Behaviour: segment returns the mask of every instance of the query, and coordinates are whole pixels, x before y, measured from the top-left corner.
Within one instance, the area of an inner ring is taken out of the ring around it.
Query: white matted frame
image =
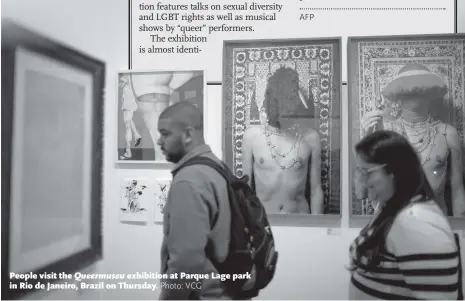
[[[5,298],[15,298],[34,289],[14,289],[20,281],[9,278],[9,272],[22,273],[72,273],[101,259],[101,194],[102,172],[103,90],[105,67],[104,63],[58,43],[38,35],[7,20],[2,20],[2,187],[2,278],[11,280],[1,282]],[[27,282],[34,287],[39,279],[32,279]]]
[[[162,165],[171,165],[164,157],[157,145],[158,135],[157,123],[160,113],[168,106],[179,101],[189,101],[197,106],[202,106],[204,129],[204,136],[207,130],[205,126],[207,118],[207,90],[204,70],[192,70],[168,69],[160,70],[150,69],[148,70],[124,70],[117,72],[117,88],[115,108],[116,118],[115,130],[116,136],[115,154],[117,164],[125,164],[130,163],[138,165],[144,163]],[[131,157],[127,157],[127,148],[131,149]],[[139,145],[135,146],[140,135]]]
[[[120,185],[119,219],[123,223],[147,223],[149,220],[151,203],[153,195],[153,184],[148,178],[130,177],[126,177],[121,180]]]
[[[33,137],[34,133],[38,133],[40,128],[45,131],[60,130],[47,125],[35,123],[36,129],[32,129],[24,120],[32,117],[32,111],[35,106],[30,101],[47,100],[51,102],[41,104],[50,114],[50,118],[53,118],[54,111],[44,107],[51,106],[60,106],[55,102],[55,93],[42,92],[42,83],[50,83],[50,90],[54,88],[54,81],[63,85],[66,81],[87,87],[92,86],[92,78],[89,74],[76,70],[69,70],[65,64],[58,62],[23,48],[19,47],[16,52],[15,73],[16,77],[15,94],[15,111],[13,117],[13,127],[15,131],[12,148],[16,150],[12,155],[12,163],[15,167],[11,174],[13,181],[11,187],[11,213],[13,217],[10,225],[14,231],[28,235],[28,230],[36,229],[45,232],[52,233],[57,224],[68,225],[73,222],[66,217],[61,221],[52,219],[30,218],[23,220],[19,218],[24,211],[24,206],[35,205],[27,203],[27,199],[35,194],[37,198],[42,198],[40,185],[50,182],[51,186],[57,183],[65,181],[69,186],[77,185],[83,194],[79,196],[85,200],[80,202],[83,215],[82,232],[88,235],[82,236],[77,233],[67,238],[26,252],[22,250],[27,243],[28,238],[11,235],[10,243],[10,264],[12,270],[24,272],[37,268],[52,260],[53,250],[60,252],[60,256],[68,256],[73,252],[82,250],[90,246],[90,196],[91,178],[87,177],[91,169],[91,154],[89,150],[91,143],[91,105],[92,97],[90,89],[82,90],[83,96],[82,111],[82,123],[77,125],[83,128],[85,134],[82,141],[77,136],[75,146],[82,146],[68,155],[82,154],[82,168],[81,172],[82,180],[76,183],[74,177],[59,178],[68,172],[49,166],[56,176],[39,181],[42,170],[37,167],[34,171],[28,170],[27,163],[32,149],[37,153],[46,152],[47,144],[33,143],[39,139]],[[68,118],[72,117],[63,108],[59,108],[59,114],[58,124],[76,121]],[[73,158],[69,156],[68,158],[55,157],[53,161],[59,165]],[[54,195],[59,192],[51,190],[48,200],[55,200]],[[76,100],[73,95],[68,94],[69,100]],[[42,93],[50,98],[43,98],[37,94]],[[44,116],[36,109],[33,114]],[[36,93],[36,99],[31,98],[31,93]],[[48,138],[46,133],[42,133],[44,140]],[[39,166],[46,162],[34,162]],[[29,208],[34,212],[40,208]],[[70,86],[69,94],[74,87]],[[28,186],[30,191],[23,189]]]

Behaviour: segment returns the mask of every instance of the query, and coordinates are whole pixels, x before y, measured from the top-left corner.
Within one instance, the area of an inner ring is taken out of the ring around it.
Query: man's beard
[[[179,162],[186,153],[185,148],[181,141],[177,140],[170,146],[171,151],[168,151],[162,147],[161,149],[164,153],[165,157],[168,162],[176,163]]]
[[[172,153],[170,154],[166,154],[166,160],[168,161],[176,164],[177,163],[181,160],[184,155],[180,153]]]
[[[180,143],[174,146],[173,148],[177,151],[167,152],[168,151],[164,150],[166,160],[175,164],[180,161],[185,154],[185,151],[183,145]]]

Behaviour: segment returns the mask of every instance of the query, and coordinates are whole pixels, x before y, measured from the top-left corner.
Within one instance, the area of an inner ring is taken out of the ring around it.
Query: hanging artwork
[[[158,223],[163,221],[163,210],[168,197],[168,195],[171,183],[171,180],[156,180],[154,186],[155,207],[154,212],[154,222]]]
[[[464,100],[465,34],[445,34],[439,35],[394,36],[374,37],[350,37],[348,41],[348,56],[350,119],[350,144],[351,150],[361,138],[368,134],[381,129],[396,131],[407,138],[419,155],[426,175],[444,212],[449,215],[461,216],[465,207],[465,159],[465,109]],[[351,195],[351,215],[372,215],[374,210],[373,201],[363,192],[357,192],[352,182],[353,191]],[[354,160],[353,151],[351,157],[351,170],[352,176],[354,171]]]
[[[223,90],[224,152],[227,163],[238,177],[247,175],[252,186],[263,203],[268,213],[291,214],[340,214],[340,167],[341,133],[340,105],[341,91],[341,42],[339,38],[318,38],[320,39],[226,41],[224,47]]]
[[[121,221],[132,222],[147,222],[149,214],[148,212],[149,204],[151,197],[148,180],[144,179],[124,179],[121,185],[120,208],[120,212],[119,216]]]
[[[55,283],[55,279],[42,279],[31,277],[27,280],[10,277],[11,273],[22,275],[57,274],[61,273],[72,274],[102,259],[102,235],[101,218],[103,173],[103,128],[105,68],[104,62],[18,25],[2,17],[2,93],[2,152],[2,193],[2,248],[2,299],[32,299],[24,295],[35,291],[42,284]]]
[[[141,163],[148,162],[167,163],[163,154],[157,142],[159,138],[158,125],[158,119],[162,111],[175,102],[188,101],[204,111],[205,80],[203,71],[192,70],[158,71],[132,71],[118,72],[118,86],[117,121],[115,133],[117,133],[117,145],[116,150],[118,163]]]

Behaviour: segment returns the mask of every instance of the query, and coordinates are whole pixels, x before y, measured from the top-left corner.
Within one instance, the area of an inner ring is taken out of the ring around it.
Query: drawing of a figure
[[[362,131],[362,135],[381,129],[392,130],[401,134],[407,138],[419,155],[428,179],[434,190],[439,203],[446,214],[456,216],[465,216],[465,193],[462,166],[463,155],[462,148],[458,132],[455,127],[436,118],[432,108],[435,102],[441,102],[448,91],[448,87],[442,78],[432,72],[423,64],[415,63],[410,63],[401,68],[397,75],[387,84],[381,92],[381,97],[376,109],[363,115],[360,121]],[[450,190],[450,196],[446,198],[448,185]],[[370,198],[372,196],[361,196]]]
[[[306,124],[301,124],[299,118],[294,117],[306,109],[308,105],[299,88],[299,74],[294,69],[284,66],[279,68],[268,78],[263,103],[258,109],[260,114],[260,124],[250,125],[245,129],[242,145],[242,162],[243,174],[249,177],[250,185],[255,188],[257,195],[263,203],[268,213],[302,213],[323,214],[324,207],[321,183],[321,146],[320,137],[317,131]],[[310,187],[310,199],[306,199],[306,189],[308,183]]]
[[[160,210],[160,213],[163,213],[163,209],[167,200],[168,196],[169,185],[167,184],[159,184],[160,192],[161,192],[158,196],[158,206]]]
[[[127,207],[125,208],[121,208],[122,211],[130,213],[138,213],[142,211],[146,211],[148,209],[141,207],[141,205],[139,199],[139,198],[142,194],[143,196],[144,190],[148,187],[144,185],[138,185],[138,181],[136,180],[132,180],[125,188],[125,197],[127,201]]]
[[[126,95],[128,111],[133,112],[133,109],[139,109],[142,115],[145,124],[152,139],[156,161],[163,161],[164,157],[157,143],[159,136],[157,128],[159,114],[171,104],[176,102],[172,97],[173,92],[182,86],[197,74],[196,72],[187,72],[174,72],[144,73],[123,74],[124,82],[129,83],[123,87],[123,97]],[[126,152],[120,159],[131,159],[130,153]],[[140,143],[140,136],[135,135],[136,141],[135,145]]]
[[[128,78],[124,76],[120,77],[120,81],[119,85],[123,92],[122,95],[122,102],[121,109],[123,112],[123,119],[125,126],[125,131],[126,149],[124,154],[119,158],[125,160],[132,158],[131,148],[139,146],[141,142],[141,136],[138,131],[133,120],[133,116],[134,112],[138,110],[138,106]]]
[[[171,180],[158,180],[156,184],[155,201],[156,207],[154,211],[153,217],[155,222],[162,222],[164,218],[163,215],[164,210],[168,196],[171,184]]]

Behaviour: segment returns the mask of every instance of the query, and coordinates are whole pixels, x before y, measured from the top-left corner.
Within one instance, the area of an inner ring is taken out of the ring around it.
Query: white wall
[[[123,170],[119,169],[114,165],[116,140],[115,129],[117,109],[115,105],[116,71],[127,68],[128,54],[127,0],[2,0],[2,16],[7,16],[36,31],[98,58],[106,62],[105,124],[104,195],[104,231],[103,244],[104,260],[84,272],[93,273],[131,273],[139,271],[155,272],[159,270],[159,252],[162,236],[161,226],[150,224],[146,226],[134,226],[118,223],[118,187],[120,178],[128,176],[169,177],[169,171],[152,170],[154,168]],[[263,292],[259,299],[347,299],[348,274],[343,267],[347,259],[349,242],[356,236],[358,229],[348,229],[348,199],[346,195],[343,199],[341,221],[342,229],[334,235],[327,235],[327,228],[307,227],[291,227],[277,226],[273,228],[280,253],[280,258],[276,276],[270,287]],[[78,293],[73,292],[39,293],[28,297],[35,299],[155,299],[159,292],[120,290]],[[218,114],[221,104],[221,86],[208,86],[209,113],[207,139],[216,154],[221,156],[221,121]],[[347,141],[343,142],[343,190],[348,191]],[[347,135],[347,120],[343,119],[343,135]],[[343,116],[347,116],[347,103],[343,101]],[[465,30],[465,24],[460,26]]]
[[[456,0],[457,2],[457,32],[460,33],[465,33],[465,0]]]

